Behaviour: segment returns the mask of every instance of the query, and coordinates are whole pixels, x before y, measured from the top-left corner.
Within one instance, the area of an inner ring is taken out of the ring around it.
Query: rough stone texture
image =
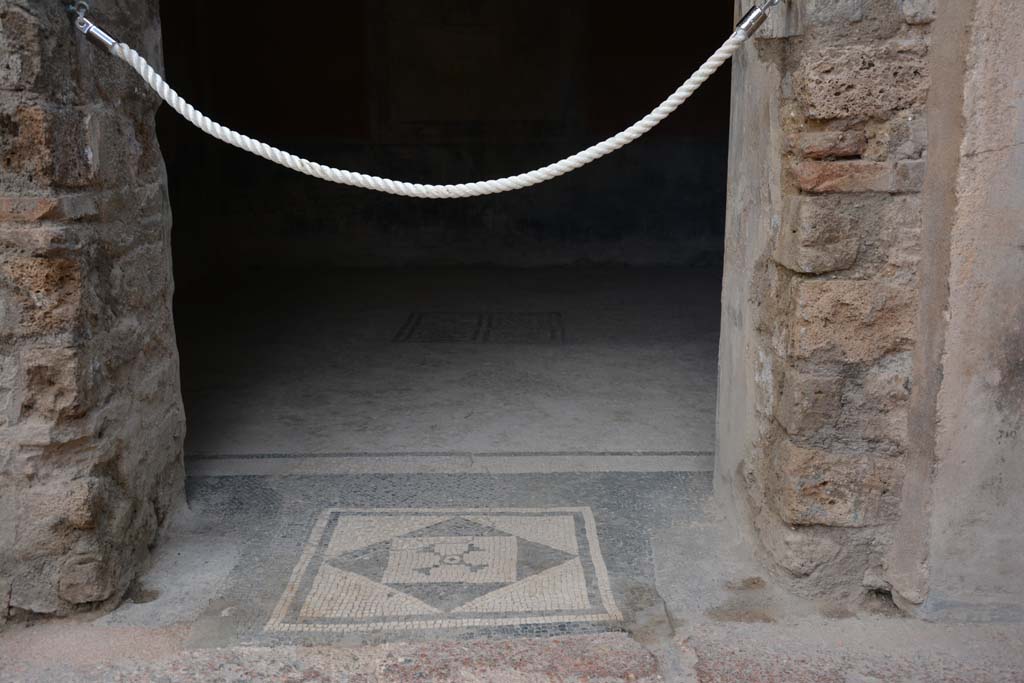
[[[907,22],[911,24],[919,24],[928,23],[934,20],[935,16],[935,0],[901,0],[901,9]]]
[[[860,160],[849,160],[824,162],[813,160],[803,160],[796,163],[793,168],[794,179],[800,190],[809,193],[845,193],[868,192],[889,192],[895,190],[896,180],[895,165],[886,163]]]
[[[905,349],[913,338],[913,293],[897,285],[861,280],[841,280],[797,279],[792,282],[792,317],[789,329],[790,338],[786,354],[789,359],[825,362],[858,363],[877,360],[891,353]]]
[[[722,333],[717,490],[734,515],[750,524],[766,558],[802,593],[854,600],[888,587],[877,579],[898,513],[907,446],[911,353],[919,336],[917,321],[922,189],[925,165],[929,27],[909,15],[909,3],[865,1],[839,3],[810,2],[780,6],[766,32],[746,46],[734,67],[734,134],[732,149]],[[769,131],[768,135],[753,137],[745,131]]]
[[[822,131],[802,132],[792,136],[790,145],[792,151],[807,159],[854,158],[862,156],[866,148],[867,140],[865,133],[861,131],[840,130],[842,131]]]
[[[892,521],[898,502],[895,487],[899,475],[897,459],[858,454],[849,456],[820,450],[797,447],[786,440],[777,444],[772,456],[775,469],[773,487],[776,492],[773,501],[777,514],[785,523],[793,525],[817,525],[841,527],[860,527]]]
[[[847,119],[853,121],[890,118],[899,112],[920,106],[926,94],[926,68],[923,56],[927,46],[916,36],[904,32],[891,36],[882,35],[866,36],[867,44],[825,42],[814,45],[813,26],[809,28],[807,45],[802,47],[798,66],[793,78],[796,98],[806,118],[811,121]],[[821,23],[830,23],[842,20],[834,16],[822,16]]]
[[[0,619],[19,612],[57,614],[120,599],[153,542],[159,524],[182,490],[180,455],[184,424],[179,394],[177,357],[170,307],[169,212],[163,166],[152,125],[157,103],[124,66],[77,38],[60,3],[0,0],[0,463]],[[159,64],[159,27],[155,1],[124,0],[103,4],[101,17],[115,23],[147,57]]]
[[[790,270],[811,274],[817,274],[849,268],[855,264],[860,250],[859,241],[850,235],[850,228],[853,218],[840,213],[833,204],[808,197],[789,197],[784,207],[786,229],[780,232],[776,248],[775,260]]]

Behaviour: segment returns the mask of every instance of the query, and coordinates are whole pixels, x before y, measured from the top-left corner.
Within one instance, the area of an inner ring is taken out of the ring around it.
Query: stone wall
[[[718,490],[739,523],[750,525],[767,559],[803,593],[855,598],[871,592],[889,593],[882,562],[898,516],[908,443],[908,412],[918,304],[922,189],[925,167],[929,35],[933,12],[926,1],[856,0],[847,2],[808,1],[781,6],[763,33],[744,48],[734,75],[734,116],[723,306]]]
[[[171,308],[170,219],[163,164],[155,139],[153,118],[157,103],[129,69],[75,34],[62,3],[31,0],[0,0],[0,620],[18,611],[59,614],[120,599],[145,557],[159,525],[182,490],[181,448],[184,430]],[[160,35],[156,0],[106,1],[97,17],[109,20],[149,58],[159,64]]]

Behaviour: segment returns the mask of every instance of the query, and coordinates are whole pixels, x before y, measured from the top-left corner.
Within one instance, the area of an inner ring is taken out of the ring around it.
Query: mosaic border
[[[292,572],[285,589],[264,629],[268,632],[357,632],[382,630],[395,631],[432,630],[446,628],[490,627],[579,622],[613,622],[622,620],[622,615],[615,603],[605,562],[599,545],[594,517],[590,507],[552,507],[548,508],[329,508],[322,511],[312,529],[299,560]],[[354,512],[364,513],[486,515],[521,513],[541,514],[546,513],[579,514],[583,520],[588,549],[603,613],[469,618],[459,618],[405,621],[386,620],[348,624],[303,624],[286,622],[285,618],[295,602],[304,576],[317,553],[332,514]]]

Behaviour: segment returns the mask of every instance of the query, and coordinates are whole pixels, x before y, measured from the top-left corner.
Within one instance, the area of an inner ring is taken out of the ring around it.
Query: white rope
[[[195,126],[215,138],[268,160],[304,174],[337,183],[404,196],[436,199],[469,197],[518,190],[555,178],[598,159],[630,143],[649,131],[682,104],[725,62],[736,52],[749,35],[740,28],[732,34],[719,49],[672,94],[649,114],[620,133],[566,158],[533,171],[499,179],[451,185],[432,185],[399,181],[333,168],[309,161],[232,130],[211,120],[178,95],[141,55],[125,43],[119,43],[110,51],[130,65],[167,104]]]

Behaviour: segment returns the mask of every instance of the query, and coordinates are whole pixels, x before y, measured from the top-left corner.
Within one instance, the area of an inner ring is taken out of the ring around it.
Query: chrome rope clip
[[[767,19],[771,9],[778,5],[783,0],[762,0],[761,4],[755,4],[743,17],[737,25],[737,31],[743,31],[747,37],[752,36],[764,23]]]
[[[82,33],[92,42],[107,49],[109,51],[113,51],[119,42],[105,31],[88,19],[85,15],[90,9],[88,2],[81,0],[68,5],[68,11],[75,15],[75,27]]]

